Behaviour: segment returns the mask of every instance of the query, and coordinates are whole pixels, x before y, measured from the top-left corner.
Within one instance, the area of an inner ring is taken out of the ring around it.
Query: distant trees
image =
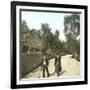
[[[20,42],[21,40],[20,46],[21,44],[21,51],[23,52],[36,51],[37,51],[42,48],[42,43],[40,37],[40,31],[38,30],[32,29],[32,30],[28,28],[28,27],[25,21],[22,21],[21,28],[21,33],[20,38],[21,36],[20,40],[21,38]]]
[[[41,29],[43,32],[43,36],[46,32],[46,34],[49,33],[50,33],[51,29],[49,26],[50,25],[46,23],[42,23],[41,25]]]
[[[54,53],[62,51],[59,49],[63,49],[61,47],[62,45],[60,40],[59,37],[60,34],[58,30],[57,29],[55,33],[52,33],[51,31],[51,27],[50,29],[49,24],[45,23],[42,23],[41,25],[41,29],[40,30],[32,29],[32,30],[28,28],[28,27],[25,21],[22,21],[21,28],[21,36],[20,34],[21,38],[21,48],[22,52],[28,52],[28,50],[31,51],[35,51],[33,50],[39,51],[45,53],[45,52],[48,53]]]
[[[73,15],[65,16],[64,19],[64,30],[65,34],[69,34],[69,33],[73,35],[73,38],[77,38],[75,37],[78,36],[80,33],[80,15],[76,14],[71,14]]]
[[[65,46],[69,49],[68,52],[71,53],[80,53],[79,49],[80,45],[80,41],[76,40],[78,39],[76,38],[80,36],[80,15],[76,14],[71,14],[73,15],[65,16],[64,19],[64,31],[67,41],[66,42],[67,46]]]
[[[59,34],[60,34],[58,30],[56,30],[55,32],[55,36],[58,40],[59,38]]]
[[[41,26],[40,30],[32,29],[30,29],[25,21],[22,21],[21,26],[21,33],[20,35],[21,39],[20,37],[21,44],[20,42],[22,52],[26,52],[30,51],[30,52],[34,51],[34,52],[38,51],[44,53],[61,53],[61,52],[65,53],[69,53],[73,54],[75,53],[79,55],[80,53],[80,15],[76,14],[71,14],[73,15],[68,15],[67,17],[67,14],[64,18],[64,32],[66,39],[67,40],[62,42],[59,38],[60,37],[60,33],[59,30],[56,29],[55,33],[52,33],[51,29],[48,23],[42,23]]]
[[[28,50],[27,42],[29,29],[26,23],[26,21],[22,21],[21,24],[21,29],[20,38],[21,36],[20,41],[20,46],[22,51],[25,52]]]
[[[51,34],[50,36],[51,32],[51,30],[48,24],[47,23],[43,24],[42,22],[41,26],[42,36],[43,48],[44,52],[45,51],[50,47],[51,41],[51,36],[50,38]]]
[[[41,24],[41,30],[43,34],[42,36],[43,46],[44,51],[48,51],[47,52],[49,51],[51,53],[57,53],[58,52],[59,54],[62,48],[61,46],[62,46],[61,42],[59,38],[59,36],[60,34],[58,30],[55,31],[55,34],[51,32],[51,27],[50,29],[49,24],[45,23],[43,24]]]

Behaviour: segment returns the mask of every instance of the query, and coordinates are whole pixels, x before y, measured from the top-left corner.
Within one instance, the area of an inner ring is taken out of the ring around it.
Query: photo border
[[[88,13],[87,15],[88,10],[87,12],[88,7],[83,5],[77,5],[61,4],[45,3],[30,2],[26,2],[12,1],[11,4],[11,87],[12,89],[17,88],[27,88],[38,87],[42,87],[57,86],[61,86],[70,85],[74,85],[87,84],[88,83],[87,76],[88,78],[87,66],[88,68],[87,63],[87,38],[88,40],[87,35],[87,27],[88,27],[87,23],[88,25],[87,21]],[[17,85],[16,81],[17,83],[16,64],[17,64],[16,59],[17,56],[16,51],[17,53],[16,49],[17,45],[16,44],[16,37],[17,39],[16,34],[17,34],[16,29],[16,6],[33,6],[46,7],[61,8],[70,8],[79,9],[83,9],[84,11],[84,22],[85,20],[84,25],[84,52],[85,50],[84,55],[84,72],[85,70],[84,77],[84,81],[78,81],[66,82],[62,82],[48,83],[44,83],[40,84],[42,83],[38,84],[40,83],[36,84],[27,84]]]

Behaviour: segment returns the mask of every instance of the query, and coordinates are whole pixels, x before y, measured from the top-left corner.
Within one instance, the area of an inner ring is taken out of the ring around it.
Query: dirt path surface
[[[70,57],[73,55],[64,55],[66,56],[62,56],[61,59],[62,71],[60,76],[58,77],[65,77],[76,76],[80,76],[80,62],[79,62],[76,60]],[[24,77],[23,79],[27,79],[25,80],[29,79],[38,78],[42,78],[42,71],[41,67],[39,67],[36,69],[32,72],[31,72]],[[53,72],[55,72],[54,61],[56,59],[53,59],[49,60],[49,68],[48,66],[50,75],[49,79],[50,78],[52,78],[55,77],[53,78],[57,77],[56,73]]]

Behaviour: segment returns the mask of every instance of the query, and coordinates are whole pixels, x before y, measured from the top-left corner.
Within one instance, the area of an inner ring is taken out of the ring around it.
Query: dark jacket
[[[58,61],[61,66],[61,60],[59,59],[61,59],[59,55],[59,58],[55,57],[55,61],[54,64],[55,66]]]

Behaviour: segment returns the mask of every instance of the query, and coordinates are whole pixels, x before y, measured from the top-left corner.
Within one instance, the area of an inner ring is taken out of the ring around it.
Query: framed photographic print
[[[11,1],[11,6],[11,88],[25,88],[38,87],[57,86],[72,85],[87,84],[87,6],[79,5],[56,4],[48,3],[27,2],[25,2]]]

